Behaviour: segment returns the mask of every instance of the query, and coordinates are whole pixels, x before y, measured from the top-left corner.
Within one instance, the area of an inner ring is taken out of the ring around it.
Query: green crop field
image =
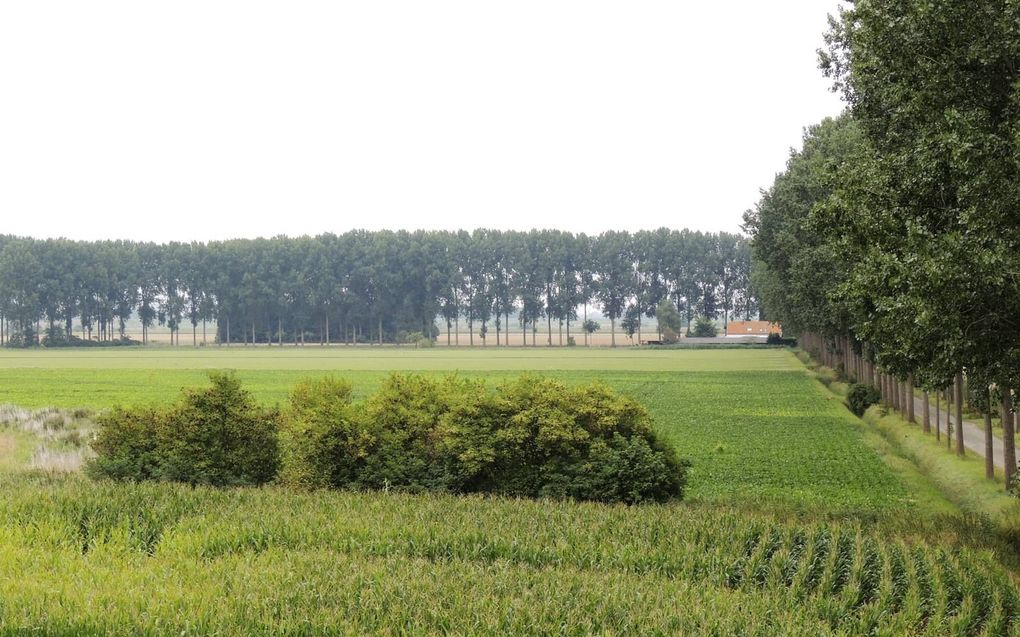
[[[281,403],[297,379],[330,373],[350,379],[361,396],[378,386],[389,370],[482,377],[494,383],[528,370],[576,383],[600,380],[647,405],[658,427],[693,464],[685,503],[637,507],[473,497],[294,492],[278,487],[236,490],[94,483],[76,474],[64,476],[21,471],[13,460],[0,466],[0,634],[348,634],[952,634],[1018,634],[1020,606],[1010,552],[990,522],[964,517],[914,465],[895,454],[818,383],[789,351],[781,350],[421,350],[288,348],[116,350],[0,353],[0,404],[100,408],[173,399],[180,387],[202,383],[207,369],[233,368],[261,402]],[[10,430],[0,435],[0,451],[24,459],[26,434]]]
[[[842,406],[823,393],[792,354],[784,350],[489,350],[401,350],[393,348],[290,348],[280,349],[122,350],[50,352],[2,353],[0,363],[0,402],[27,406],[90,407],[95,408],[170,400],[185,386],[205,383],[208,368],[232,368],[257,397],[268,403],[282,403],[299,379],[330,373],[350,379],[361,396],[375,389],[391,369],[434,374],[458,373],[497,382],[529,369],[573,384],[600,380],[647,405],[659,430],[675,442],[684,457],[692,460],[690,497],[711,499],[768,498],[807,504],[825,503],[832,508],[898,507],[911,504],[917,498],[863,441],[860,428]]]

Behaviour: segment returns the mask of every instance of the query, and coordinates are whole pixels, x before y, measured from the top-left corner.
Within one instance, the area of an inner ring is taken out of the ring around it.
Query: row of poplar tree
[[[385,342],[410,333],[426,339],[451,338],[460,324],[468,328],[470,344],[484,343],[509,344],[509,329],[523,331],[525,344],[535,344],[540,323],[551,345],[553,331],[584,321],[589,302],[596,304],[610,321],[614,345],[618,326],[632,335],[666,298],[690,321],[696,317],[751,316],[758,308],[750,283],[750,247],[741,235],[663,229],[633,233],[609,231],[594,237],[557,231],[504,232],[495,230],[414,232],[362,231],[306,237],[162,244],[115,241],[87,242],[0,237],[0,340],[10,346],[122,340],[127,320],[138,318],[144,342],[153,325],[166,325],[179,343],[181,329],[190,326],[192,343],[206,337],[207,324],[213,321],[219,343]]]
[[[769,316],[802,335],[815,352],[851,376],[881,388],[885,401],[915,419],[913,393],[923,394],[923,405],[947,395],[954,403],[956,453],[965,454],[961,421],[964,404],[985,416],[986,447],[991,450],[993,415],[1002,419],[1006,484],[1015,474],[1014,405],[1020,384],[1020,93],[1020,3],[988,0],[947,0],[932,3],[859,0],[831,21],[820,65],[849,105],[844,115],[807,130],[803,149],[793,154],[786,169],[744,220],[752,237],[756,283]],[[987,473],[994,477],[991,451],[987,452]]]

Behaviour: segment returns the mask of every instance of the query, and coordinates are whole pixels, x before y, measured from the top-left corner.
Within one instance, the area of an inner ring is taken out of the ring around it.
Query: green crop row
[[[917,526],[778,515],[699,505],[632,507],[541,501],[373,493],[300,493],[277,489],[220,490],[160,484],[118,485],[69,478],[7,477],[0,498],[0,633],[145,634],[578,634],[915,634],[1016,635],[1020,598],[1011,577],[998,563],[997,547],[980,539],[986,530],[959,520]]]

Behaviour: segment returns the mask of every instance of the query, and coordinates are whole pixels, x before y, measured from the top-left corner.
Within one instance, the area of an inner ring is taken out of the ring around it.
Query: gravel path
[[[964,442],[965,448],[983,458],[985,454],[985,436],[983,423],[964,420],[963,425]],[[1004,446],[1000,436],[993,432],[993,461],[996,468],[1000,470],[1004,468],[1003,454]],[[915,417],[919,425],[922,423],[923,395],[919,397],[915,394]],[[945,423],[947,414],[944,401],[941,406],[941,416],[940,421],[943,435],[945,435]],[[930,407],[930,415],[933,429],[935,421],[935,408],[933,403]],[[953,420],[955,428],[955,414]]]

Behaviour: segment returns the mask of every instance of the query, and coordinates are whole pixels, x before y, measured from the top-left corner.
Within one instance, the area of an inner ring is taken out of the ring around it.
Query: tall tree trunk
[[[930,414],[929,393],[925,391],[923,394],[922,412],[923,428],[924,433],[929,434],[931,433],[931,421]]]
[[[941,434],[941,418],[940,395],[940,391],[936,389],[935,393],[935,427],[936,441],[940,440]]]
[[[330,318],[328,313],[325,318],[325,342],[327,347],[331,345],[330,322]]]
[[[229,315],[226,320],[226,343],[229,348],[231,342],[230,335],[230,320]]]
[[[381,315],[378,320],[378,341],[380,346],[384,345],[383,344],[383,328]]]
[[[909,374],[907,378],[907,417],[910,424],[916,424],[915,411],[914,388],[914,382],[913,375]]]
[[[584,319],[585,347],[589,346],[589,333],[587,327],[587,320],[588,322],[587,313],[587,301],[584,304]]]
[[[956,453],[961,457],[965,455],[965,450],[963,428],[963,387],[964,381],[962,372],[957,374],[955,382],[955,394],[956,424],[957,428],[956,433]]]
[[[1013,482],[1017,466],[1015,443],[1015,416],[1013,412],[1013,404],[1012,391],[1007,388],[1001,388],[1002,395],[1003,427],[1004,471],[1006,488],[1009,489]]]
[[[197,324],[193,322],[193,347],[197,347]]]
[[[989,403],[989,408],[985,410],[983,415],[984,419],[985,439],[985,468],[986,478],[994,480],[994,451],[991,408]]]
[[[952,385],[945,390],[947,407],[946,422],[946,429],[947,437],[946,441],[948,450],[952,450],[953,428],[952,424],[953,418],[953,396]]]
[[[611,347],[616,348],[615,335],[615,318],[611,318]]]
[[[552,342],[552,337],[551,322],[552,316],[547,310],[547,333],[548,331],[547,340],[547,346],[551,347],[553,343]]]

